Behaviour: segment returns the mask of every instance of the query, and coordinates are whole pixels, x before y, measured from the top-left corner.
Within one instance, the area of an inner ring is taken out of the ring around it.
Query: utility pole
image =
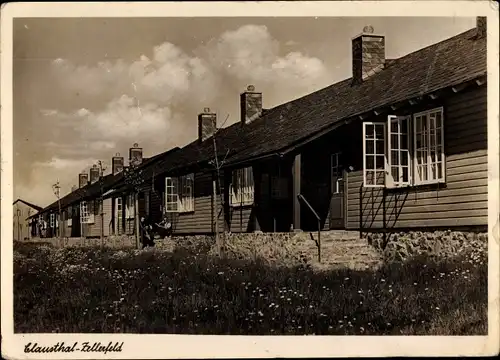
[[[56,226],[57,230],[57,237],[60,238],[61,236],[61,227],[59,224],[59,223],[62,219],[61,218],[61,212],[60,193],[60,189],[59,180],[57,180],[57,182],[52,186],[54,194],[55,194],[58,200],[58,221],[57,218],[54,225]]]

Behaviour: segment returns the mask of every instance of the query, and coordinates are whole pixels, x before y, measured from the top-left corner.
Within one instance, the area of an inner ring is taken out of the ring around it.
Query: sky
[[[270,108],[347,78],[351,76],[351,39],[360,33],[365,25],[372,25],[375,33],[386,36],[386,58],[397,58],[475,27],[475,18],[278,18],[223,18],[18,18],[14,20],[13,78],[14,110],[14,196],[44,207],[56,200],[51,185],[59,180],[62,196],[78,183],[78,173],[87,170],[100,159],[110,173],[112,155],[119,153],[127,159],[129,147],[138,142],[147,157],[193,141],[197,135],[197,114],[207,107],[217,113],[219,126],[227,126],[239,120],[239,94],[250,84],[263,93],[263,108]]]

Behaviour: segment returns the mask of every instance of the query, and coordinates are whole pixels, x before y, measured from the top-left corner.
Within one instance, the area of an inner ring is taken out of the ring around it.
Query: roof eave
[[[349,123],[354,119],[358,119],[362,120],[372,115],[379,115],[386,112],[390,109],[394,111],[403,102],[408,102],[413,105],[421,101],[424,97],[429,97],[434,100],[440,92],[451,89],[455,93],[459,92],[475,83],[478,87],[486,84],[487,80],[486,71],[484,74],[480,74],[466,81],[459,82],[453,85],[443,88],[425,92],[420,95],[395,102],[391,104],[386,104],[339,120],[339,121],[328,126],[302,140],[284,148],[281,152],[282,155],[286,155],[300,147],[305,145],[328,133],[329,132],[334,130],[345,124]]]

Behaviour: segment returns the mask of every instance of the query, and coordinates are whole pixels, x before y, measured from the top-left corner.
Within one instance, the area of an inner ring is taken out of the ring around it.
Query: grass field
[[[483,335],[487,333],[487,267],[486,254],[479,252],[444,262],[420,258],[404,264],[389,264],[376,271],[335,270],[319,273],[303,268],[284,269],[269,267],[261,263],[219,259],[181,251],[170,253],[154,250],[143,251],[90,248],[74,248],[56,249],[46,246],[16,246],[14,256],[14,294],[15,332],[52,332],[234,334],[262,335],[283,334],[314,334],[318,335],[371,334]]]

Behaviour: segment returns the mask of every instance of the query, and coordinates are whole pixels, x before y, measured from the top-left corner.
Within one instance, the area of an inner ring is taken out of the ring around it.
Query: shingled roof
[[[387,60],[385,69],[359,84],[353,84],[352,77],[302,97],[267,110],[260,118],[243,126],[239,121],[228,127],[219,129],[215,137],[219,161],[226,157],[226,166],[262,157],[276,155],[312,137],[317,133],[340,124],[345,120],[376,109],[437,91],[486,75],[486,38],[474,38],[476,30],[472,29],[465,32],[397,59]],[[212,137],[202,142],[195,140],[173,154],[166,152],[155,157],[155,161],[148,166],[143,168],[141,176],[145,179],[150,179],[156,175],[182,173],[189,171],[201,171],[213,169],[208,163],[214,159],[214,142]]]
[[[77,202],[89,199],[94,199],[100,197],[101,189],[101,185],[104,192],[111,186],[119,180],[123,176],[121,173],[115,175],[111,174],[105,175],[101,180],[96,182],[77,189],[63,197],[60,200],[61,209],[64,209],[69,206]],[[44,209],[38,213],[41,214],[51,211],[58,211],[59,205],[59,201],[56,201],[44,208]]]
[[[228,165],[254,158],[283,151],[327,128],[332,127],[348,119],[376,109],[457,85],[487,75],[486,37],[475,38],[476,28],[465,32],[397,59],[393,59],[385,69],[359,84],[354,84],[351,78],[344,80],[305,96],[268,110],[262,117],[245,126],[236,144],[231,150],[233,154],[228,159]]]

